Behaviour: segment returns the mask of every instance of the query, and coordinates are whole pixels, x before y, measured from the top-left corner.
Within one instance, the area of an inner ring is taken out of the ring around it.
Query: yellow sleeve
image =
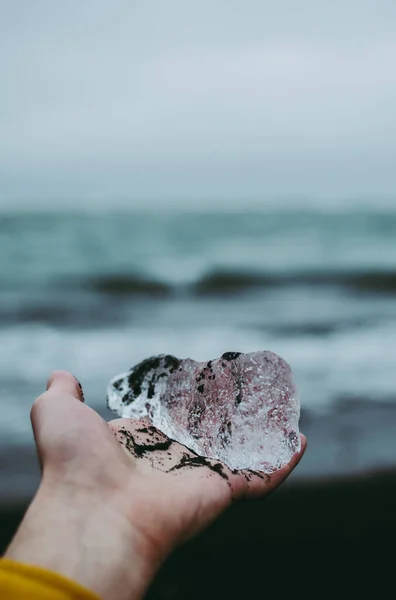
[[[98,596],[89,590],[61,575],[43,568],[24,564],[4,558],[0,560],[0,596],[1,600],[99,600]]]

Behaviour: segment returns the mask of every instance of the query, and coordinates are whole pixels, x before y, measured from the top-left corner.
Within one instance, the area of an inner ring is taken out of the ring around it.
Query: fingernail
[[[84,394],[82,386],[80,382],[75,375],[74,377],[79,387],[80,391],[81,400],[84,401]]]

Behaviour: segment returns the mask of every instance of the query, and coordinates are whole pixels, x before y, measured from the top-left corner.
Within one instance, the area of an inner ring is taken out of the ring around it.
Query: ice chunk
[[[280,357],[268,350],[251,353],[227,352],[218,359],[202,363],[189,359],[182,360],[170,355],[161,355],[146,359],[125,373],[113,378],[108,387],[108,406],[121,417],[138,418],[148,417],[155,426],[168,436],[201,455],[220,460],[233,469],[253,469],[269,473],[285,465],[300,448],[299,421],[300,405],[289,365]]]

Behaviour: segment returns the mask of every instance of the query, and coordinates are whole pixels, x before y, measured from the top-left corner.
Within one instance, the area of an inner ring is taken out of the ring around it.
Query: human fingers
[[[88,408],[82,405],[83,397],[80,384],[73,375],[65,371],[54,371],[48,380],[46,391],[36,399],[31,408],[31,421],[39,458],[41,465],[45,462],[45,457],[49,454],[48,449],[53,449],[55,444],[63,443],[65,436],[70,437],[70,431],[76,431],[78,424],[77,412],[79,416],[81,409],[85,410]]]
[[[31,418],[34,434],[39,426],[42,420],[55,412],[60,415],[69,408],[70,400],[73,405],[76,399],[79,403],[83,401],[83,397],[81,385],[75,377],[66,371],[54,371],[48,379],[46,391],[36,399],[31,408]],[[63,400],[62,403],[58,402],[61,396]]]
[[[259,471],[249,470],[243,470],[238,472],[240,482],[244,479],[246,483],[243,485],[236,485],[238,496],[248,498],[259,498],[273,491],[283,483],[296,467],[304,454],[307,446],[307,438],[302,434],[300,434],[301,442],[301,448],[299,452],[293,455],[292,459],[283,467],[272,473],[268,474]]]
[[[61,370],[57,370],[52,373],[47,382],[47,391],[52,391],[67,394],[69,394],[79,400],[84,402],[84,396],[81,384],[75,376],[70,373],[66,371]]]

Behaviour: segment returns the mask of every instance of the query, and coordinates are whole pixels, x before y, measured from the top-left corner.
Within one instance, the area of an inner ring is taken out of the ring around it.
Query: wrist
[[[59,484],[51,485],[43,481],[20,527],[5,556],[24,563],[40,566],[59,573],[77,582],[96,593],[105,600],[137,599],[142,598],[160,563],[159,557],[154,556],[148,540],[116,509],[109,498],[83,490],[79,487]]]

